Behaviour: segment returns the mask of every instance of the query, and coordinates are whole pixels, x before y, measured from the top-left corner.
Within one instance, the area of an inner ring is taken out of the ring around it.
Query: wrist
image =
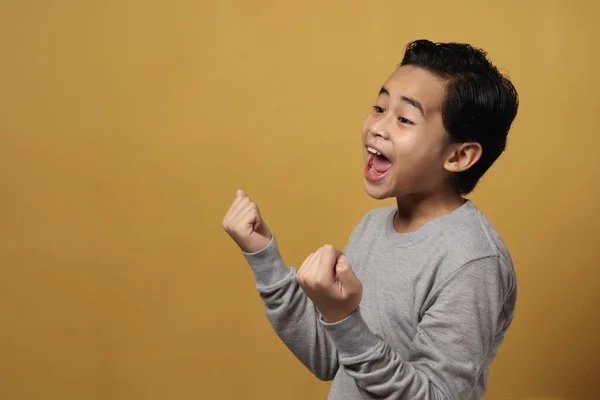
[[[357,308],[354,309],[349,311],[341,312],[337,312],[321,313],[322,321],[326,323],[327,324],[334,324],[346,319],[347,318],[356,311]]]
[[[256,255],[266,250],[270,246],[273,241],[273,236],[269,234],[269,236],[260,241],[249,244],[244,244],[240,243],[239,246],[243,254],[247,256],[252,255]]]

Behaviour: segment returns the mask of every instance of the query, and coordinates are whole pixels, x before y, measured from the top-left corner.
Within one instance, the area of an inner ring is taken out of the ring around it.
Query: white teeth
[[[378,155],[383,155],[380,152],[375,149],[371,148],[372,147],[367,147],[368,152]]]

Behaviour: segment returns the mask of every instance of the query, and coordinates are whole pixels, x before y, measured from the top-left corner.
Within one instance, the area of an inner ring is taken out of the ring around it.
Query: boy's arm
[[[265,305],[266,315],[276,333],[297,358],[317,377],[322,380],[332,380],[335,376],[339,367],[336,348],[320,323],[320,315],[310,299],[305,294],[298,284],[296,278],[296,270],[292,267],[285,265],[280,255],[276,241],[273,237],[268,246],[260,251],[253,253],[243,253],[251,267],[256,279],[256,287]]]
[[[366,398],[389,399],[465,399],[470,397],[484,368],[496,337],[499,322],[504,326],[510,321],[503,313],[504,301],[513,287],[512,277],[495,257],[489,257],[465,265],[435,291],[418,327],[410,351],[409,359],[404,359],[383,339],[372,332],[363,319],[359,308],[343,320],[333,323],[321,322],[338,349],[340,363],[348,375],[354,378],[358,388]]]
[[[257,206],[242,190],[238,190],[235,199],[223,220],[223,227],[239,247],[251,266],[255,276],[257,288],[265,304],[267,317],[278,335],[292,352],[321,380],[332,380],[338,369],[337,350],[319,322],[320,316],[311,301],[297,284],[294,268],[286,266],[281,257],[275,240],[266,224],[262,218]]]

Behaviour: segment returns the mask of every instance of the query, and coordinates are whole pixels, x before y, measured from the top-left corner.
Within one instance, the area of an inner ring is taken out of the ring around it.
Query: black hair
[[[417,40],[408,44],[401,65],[411,65],[422,68],[448,81],[447,92],[442,108],[442,118],[450,143],[478,142],[482,148],[482,154],[478,162],[467,170],[456,174],[450,181],[452,188],[463,195],[471,192],[479,180],[505,149],[509,129],[516,116],[519,103],[517,91],[507,76],[502,75],[488,59],[485,51],[463,43],[436,43],[426,40]]]

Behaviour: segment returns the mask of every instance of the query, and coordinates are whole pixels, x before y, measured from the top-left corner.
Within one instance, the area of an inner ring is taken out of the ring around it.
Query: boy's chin
[[[392,197],[386,187],[382,186],[373,185],[373,184],[367,181],[365,181],[365,185],[364,185],[366,193],[372,198],[378,200],[383,200]]]

